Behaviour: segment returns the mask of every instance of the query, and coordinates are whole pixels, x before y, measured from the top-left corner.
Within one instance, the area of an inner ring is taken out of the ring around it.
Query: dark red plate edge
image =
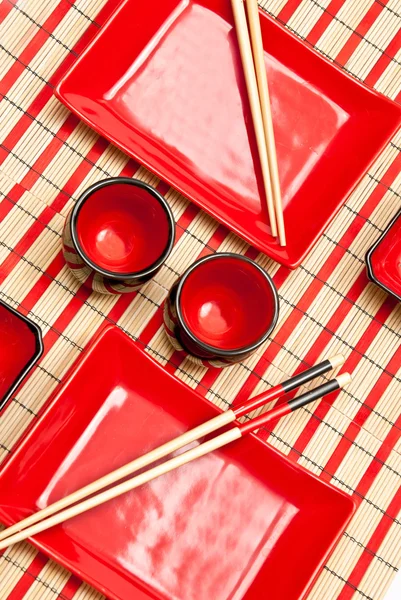
[[[401,126],[401,107],[396,103],[379,92],[358,80],[329,60],[322,54],[314,49],[277,20],[272,17],[263,9],[259,8],[261,16],[283,30],[306,49],[312,55],[317,56],[333,69],[337,70],[346,78],[378,98],[383,102],[399,109],[399,118],[394,124],[394,129],[384,138],[382,143],[372,157],[365,170],[360,175],[345,194],[343,198],[336,206],[332,214],[297,260],[293,261],[282,258],[275,252],[274,247],[267,247],[244,232],[239,232],[235,226],[222,216],[218,215],[211,209],[206,210],[196,197],[175,182],[136,153],[130,150],[100,126],[95,128],[93,123],[65,99],[61,88],[71,72],[75,69],[85,55],[96,43],[99,36],[106,30],[117,15],[130,0],[124,0],[106,21],[94,38],[85,47],[78,58],[57,83],[54,89],[54,94],[69,110],[75,114],[92,129],[96,131],[110,142],[144,166],[158,177],[180,193],[193,203],[248,243],[280,264],[292,270],[296,269],[308,255],[323,233],[331,223],[350,195],[360,182],[385,147]]]
[[[0,299],[0,304],[7,310],[12,313],[15,317],[24,322],[35,337],[35,351],[32,357],[20,371],[7,391],[0,400],[0,417],[3,410],[13,394],[43,354],[44,349],[41,329],[38,325],[23,315],[13,308],[7,303]]]
[[[77,357],[67,372],[60,387],[55,389],[39,413],[37,419],[31,423],[19,439],[12,454],[6,457],[0,465],[0,482],[4,470],[29,441],[35,431],[41,424],[42,419],[51,411],[58,401],[59,397],[78,371],[82,368],[98,344],[109,331],[116,331],[122,335],[126,335],[119,327],[109,324],[96,333],[85,349],[82,355]],[[356,501],[347,493],[327,482],[322,480],[313,473],[301,465],[292,461],[285,455],[270,444],[252,433],[250,435],[260,444],[266,447],[295,469],[303,471],[309,476],[318,480],[320,484],[330,488],[341,500],[344,504],[348,504],[347,513],[337,532],[318,565],[311,575],[299,599],[304,598],[315,582],[323,566],[336,547],[337,542],[355,513],[357,506]],[[35,538],[31,537],[26,540],[47,556],[108,597],[112,600],[121,600],[113,591],[99,584],[96,580],[79,569],[61,554]],[[174,379],[178,385],[196,394],[203,403],[220,414],[223,410],[190,388],[182,381],[168,372],[150,355],[146,353],[147,358],[161,371],[170,378]],[[10,518],[0,507],[1,522],[7,526],[14,524],[14,520]],[[131,343],[139,348],[138,344],[131,338]]]
[[[365,256],[365,260],[367,269],[367,273],[370,280],[389,294],[394,297],[401,302],[401,297],[390,288],[389,288],[384,284],[375,276],[372,261],[372,257],[374,252],[379,245],[385,238],[393,226],[400,217],[401,219],[401,208],[391,220],[385,229],[381,234],[374,244],[370,247]]]

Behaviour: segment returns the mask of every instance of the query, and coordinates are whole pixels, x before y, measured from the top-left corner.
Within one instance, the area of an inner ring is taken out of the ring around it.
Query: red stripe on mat
[[[69,115],[66,120],[61,126],[58,132],[59,137],[54,137],[47,146],[45,146],[39,157],[36,159],[27,173],[22,179],[20,183],[27,190],[31,189],[35,183],[39,180],[40,174],[44,172],[63,146],[63,141],[69,137],[78,124],[77,120],[73,115]]]
[[[67,582],[61,590],[59,595],[62,600],[71,600],[78,590],[82,584],[82,581],[78,579],[75,575],[71,575]]]
[[[365,545],[368,550],[364,550],[361,556],[348,577],[348,582],[353,586],[357,587],[360,583],[372,561],[374,557],[371,553],[376,553],[379,549],[399,513],[401,509],[401,486],[399,488],[388,505],[385,513],[381,518],[373,533]],[[382,467],[384,462],[387,460],[392,449],[385,441],[381,446],[365,472],[360,482],[356,488],[358,494],[354,494],[354,498],[359,505],[362,501],[361,495],[366,496]],[[336,600],[351,600],[354,590],[349,586],[344,585]],[[399,421],[401,425],[401,417]]]
[[[309,33],[306,38],[309,43],[315,46],[332,21],[334,16],[336,15],[343,6],[347,0],[332,0],[327,7]]]
[[[57,195],[50,208],[54,211],[59,207],[63,208],[70,198],[67,191],[69,189],[71,194],[81,183],[92,167],[92,163],[95,163],[107,147],[108,143],[103,138],[99,138],[87,154],[86,158],[90,161],[85,163],[82,160],[81,164],[66,183],[62,191]],[[15,255],[9,257],[9,261],[1,266],[1,271],[2,281],[9,275],[21,259]],[[39,221],[42,221],[42,214],[47,214],[48,208],[44,204],[44,209],[37,217]],[[29,244],[25,243],[25,252],[29,249],[35,240],[31,238]],[[5,198],[3,202],[8,201]]]
[[[277,19],[286,23],[287,23],[294,14],[301,4],[303,0],[288,0],[277,16]]]
[[[92,147],[86,155],[86,161],[82,160],[65,184],[62,191],[58,193],[56,197],[51,203],[51,207],[57,212],[61,213],[65,206],[70,201],[70,197],[76,190],[85,178],[94,167],[96,163],[108,148],[109,144],[104,138],[98,138]]]
[[[376,320],[372,320],[359,339],[354,348],[341,369],[341,372],[348,372],[353,373],[360,362],[381,328],[381,323],[386,320],[394,308],[394,302],[389,300],[384,302],[375,315]],[[328,397],[326,402],[320,402],[310,418],[307,424],[295,442],[290,454],[294,460],[299,459],[299,453],[303,453],[306,447],[326,416],[335,399],[340,395],[341,390]],[[335,457],[335,450],[331,455]]]
[[[60,251],[53,259],[47,268],[45,274],[41,276],[38,280],[32,287],[21,302],[21,312],[25,312],[26,314],[33,309],[35,305],[53,282],[53,279],[57,277],[61,271],[66,265],[62,252]]]
[[[137,172],[140,167],[139,163],[135,161],[127,156],[128,160],[126,164],[119,175],[119,176],[124,177],[128,177],[132,178]]]
[[[60,65],[52,74],[49,80],[50,85],[46,85],[41,89],[26,110],[30,117],[23,113],[17,123],[9,134],[13,141],[13,145],[7,146],[12,150],[14,146],[21,137],[27,130],[32,123],[32,117],[36,118],[43,109],[52,96],[53,92],[53,87],[66,72],[75,60],[74,54],[69,54]],[[91,23],[73,47],[72,50],[79,54],[98,32],[100,29]],[[107,18],[111,15],[119,1],[117,0],[108,0],[104,7],[97,16],[96,20],[99,24],[103,24]],[[4,85],[4,80],[0,80],[0,94],[6,94],[9,88]],[[67,0],[63,0],[66,7],[74,11],[71,5]],[[50,34],[54,32],[49,30]]]
[[[354,496],[355,501],[359,504],[363,501],[363,497],[367,495],[374,481],[393,449],[388,442],[388,436],[382,443],[369,465],[365,470],[358,484],[355,489],[358,494]],[[397,421],[397,426],[399,426],[401,422],[401,414]]]
[[[0,284],[2,284],[8,275],[18,263],[21,260],[19,255],[23,256],[44,230],[46,226],[54,216],[52,209],[45,209],[41,214],[40,221],[33,221],[31,226],[24,235],[14,247],[14,252],[9,254],[0,266]],[[6,199],[7,202],[13,206],[11,202]]]
[[[53,11],[43,24],[43,29],[39,28],[36,33],[21,53],[17,57],[17,59],[12,66],[7,72],[2,81],[0,89],[1,93],[7,94],[20,76],[25,70],[25,65],[29,65],[37,53],[43,46],[56,28],[72,7],[68,3],[62,0]]]
[[[31,586],[35,583],[36,579],[49,560],[46,556],[39,552],[26,569],[11,592],[3,600],[22,600],[22,599],[28,591]]]
[[[121,294],[117,301],[108,314],[108,317],[112,322],[117,323],[121,318],[129,307],[131,303],[136,296],[132,294]]]
[[[336,62],[342,65],[345,65],[360,44],[371,27],[384,9],[388,0],[381,0],[380,3],[375,2],[370,6],[365,14],[343,47],[335,58]]]
[[[379,79],[383,74],[386,69],[399,52],[401,48],[401,29],[399,29],[393,38],[385,49],[383,54],[375,64],[365,79],[366,84],[372,87],[377,83]]]
[[[25,190],[19,184],[15,184],[11,190],[7,193],[8,201],[5,195],[0,199],[0,222],[4,220],[9,213],[13,208],[15,203],[17,203],[25,192]]]
[[[8,0],[10,1],[3,0],[0,4],[0,23],[1,23],[5,20],[12,10],[17,2],[17,0]]]
[[[65,119],[61,124],[58,130],[54,131],[55,135],[44,148],[41,154],[36,160],[32,166],[37,172],[42,173],[57,153],[62,148],[63,144],[79,124],[79,120],[72,113],[68,113]],[[25,132],[23,127],[15,126],[3,142],[5,149],[12,151],[14,147]],[[28,190],[40,176],[38,173],[32,172],[30,176],[26,175],[20,183]],[[7,156],[5,155],[0,161],[0,166]],[[25,124],[20,120],[18,124]],[[28,183],[31,178],[32,183]],[[33,122],[30,119],[30,124]]]
[[[356,414],[353,419],[360,426],[364,425],[366,421],[372,414],[370,409],[375,409],[377,404],[392,381],[392,376],[396,374],[401,363],[401,347],[399,347],[385,367],[385,371],[383,371],[369,394],[364,402],[364,406],[361,407]],[[390,422],[387,426],[391,427]]]
[[[356,564],[348,580],[352,586],[358,586],[373,558],[372,553],[376,553],[393,523],[393,519],[397,517],[398,512],[401,507],[401,498],[396,494],[369,540],[365,544],[366,548]],[[356,488],[354,496],[358,504],[362,503],[362,498],[367,495],[374,482],[394,448],[400,438],[401,430],[401,414],[390,430],[370,464],[364,473]],[[335,473],[351,446],[351,442],[355,440],[360,431],[360,426],[351,422],[345,434],[349,441],[343,437],[324,467],[327,473],[323,472],[320,477],[330,482],[331,478],[328,473]],[[349,587],[345,586],[338,598],[349,598]],[[370,394],[376,395],[375,387]],[[399,362],[399,356],[401,349],[397,353]]]
[[[163,318],[162,311],[157,310],[149,320],[146,325],[146,326],[139,336],[140,341],[144,346],[148,346],[153,338],[162,326],[163,324]]]
[[[343,458],[368,418],[372,414],[368,407],[374,408],[391,382],[393,380],[387,372],[383,372],[368,395],[363,405],[359,410],[345,432],[344,437],[339,443],[326,464],[325,469],[330,473],[334,473],[340,465]],[[383,443],[383,447],[387,449],[393,449],[401,435],[401,429],[396,421],[395,425],[387,424],[390,429]],[[399,368],[401,352],[401,346],[385,367],[386,371],[393,366],[397,365]],[[320,477],[328,481],[332,478],[326,473],[322,473]],[[401,421],[401,415],[398,420]]]

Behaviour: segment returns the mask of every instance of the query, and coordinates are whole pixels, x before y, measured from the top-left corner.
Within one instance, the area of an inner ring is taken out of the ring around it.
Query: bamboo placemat
[[[106,322],[116,323],[170,370],[216,404],[226,407],[235,399],[254,395],[302,366],[339,351],[347,356],[345,368],[354,374],[353,384],[343,393],[281,420],[272,432],[264,430],[260,435],[295,461],[354,496],[359,509],[309,595],[309,600],[381,599],[401,563],[401,468],[400,363],[401,307],[366,279],[364,254],[400,206],[401,133],[394,138],[370,170],[299,270],[292,273],[253,249],[82,124],[52,96],[54,85],[119,2],[115,0],[25,0],[2,0],[0,10],[0,296],[42,326],[46,353],[0,419],[0,461],[12,452],[18,439],[95,332]],[[162,271],[133,297],[104,297],[84,291],[69,273],[61,256],[60,237],[64,217],[83,188],[105,176],[121,174],[138,177],[159,187],[170,202],[178,225],[176,247]],[[281,298],[281,316],[273,339],[244,363],[222,371],[197,367],[173,353],[161,329],[161,304],[175,278],[199,255],[218,250],[231,250],[252,256],[273,275]],[[348,72],[399,103],[401,86],[401,0],[266,0],[260,5],[304,40]],[[99,600],[102,596],[23,542],[5,551],[0,558],[0,600],[61,598],[79,600]]]

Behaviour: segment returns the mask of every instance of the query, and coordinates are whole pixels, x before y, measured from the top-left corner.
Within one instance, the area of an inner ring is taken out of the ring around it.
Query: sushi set
[[[357,508],[351,495],[315,475],[262,440],[257,433],[293,412],[348,386],[352,377],[341,369],[345,360],[341,354],[323,358],[273,387],[223,411],[169,372],[117,326],[102,327],[53,392],[41,413],[0,469],[0,550],[25,539],[112,600],[258,600],[268,594],[269,600],[301,600],[307,594]],[[258,8],[256,0],[165,0],[156,8],[146,0],[124,0],[57,84],[54,95],[75,115],[259,251],[290,270],[298,268],[401,123],[401,107],[338,69]],[[93,294],[136,294],[166,267],[174,249],[177,225],[170,203],[154,185],[131,177],[101,178],[82,192],[65,219],[60,247],[64,261],[79,286]],[[280,316],[280,298],[272,276],[253,258],[234,252],[209,251],[178,275],[166,293],[163,308],[164,335],[170,346],[197,367],[230,369],[270,343]],[[42,331],[25,311],[0,300],[0,410],[4,411],[21,383],[43,356]],[[365,255],[368,278],[401,301],[401,216],[399,212]]]

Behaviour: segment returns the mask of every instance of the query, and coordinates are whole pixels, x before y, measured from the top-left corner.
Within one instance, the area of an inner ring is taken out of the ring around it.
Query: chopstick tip
[[[328,359],[333,369],[343,365],[345,361],[345,357],[341,354],[338,354],[334,356]]]
[[[343,388],[349,384],[352,380],[352,376],[348,373],[343,373],[339,375],[336,378],[340,388]]]

